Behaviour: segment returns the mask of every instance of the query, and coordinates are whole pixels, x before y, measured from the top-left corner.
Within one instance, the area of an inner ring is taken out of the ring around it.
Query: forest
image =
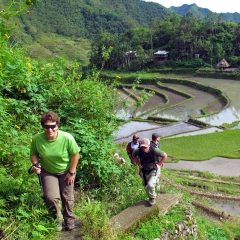
[[[231,67],[238,67],[239,63],[239,27],[239,23],[231,21],[225,21],[221,14],[217,14],[210,11],[206,12],[199,18],[190,12],[182,16],[159,4],[135,0],[114,2],[106,0],[92,1],[37,1],[31,2],[27,14],[23,14],[14,17],[11,23],[16,24],[12,32],[10,41],[14,44],[22,45],[30,57],[35,50],[34,58],[44,56],[45,51],[50,57],[55,56],[64,57],[71,61],[78,58],[82,65],[89,64],[89,59],[92,65],[101,66],[101,50],[103,45],[106,48],[112,47],[112,52],[111,57],[106,63],[104,67],[112,70],[123,69],[136,71],[141,69],[159,67],[154,60],[154,52],[161,50],[169,51],[169,60],[166,67],[204,67],[215,68],[219,61],[224,58],[230,63]],[[137,58],[126,53],[128,52],[137,52]],[[71,40],[72,44],[65,44],[65,38]],[[4,0],[1,4],[3,8],[8,1]],[[200,59],[194,59],[197,53]]]
[[[31,2],[35,4],[30,5],[29,14],[24,14],[19,16],[20,28],[26,34],[31,35],[33,41],[36,41],[40,33],[55,33],[60,35],[85,38],[90,39],[94,39],[100,30],[105,30],[111,33],[122,33],[127,29],[139,27],[147,27],[152,18],[163,19],[172,12],[161,5],[156,3],[137,0],[131,0],[127,1],[123,0],[119,1],[103,0],[71,0],[67,1],[61,0],[39,0]],[[7,0],[2,0],[6,3],[10,1]],[[17,33],[22,36],[23,33]]]
[[[112,70],[125,69],[136,71],[148,68],[159,67],[154,60],[154,53],[158,50],[166,50],[169,54],[169,61],[166,62],[165,66],[170,67],[186,67],[195,68],[206,67],[214,69],[219,61],[224,58],[229,62],[232,67],[237,67],[240,63],[240,42],[239,44],[240,37],[239,24],[232,22],[226,22],[222,20],[220,16],[210,13],[205,18],[201,19],[196,18],[193,14],[189,13],[182,17],[174,13],[162,20],[152,20],[148,28],[138,28],[130,29],[120,35],[115,35],[104,32],[100,33],[92,45],[92,49],[90,61],[94,64],[99,65],[100,60],[99,50],[104,46],[113,48],[111,57],[106,63],[105,67]],[[131,51],[137,51],[137,56],[128,61],[129,55],[124,53]],[[200,58],[195,60],[195,54],[199,54]]]

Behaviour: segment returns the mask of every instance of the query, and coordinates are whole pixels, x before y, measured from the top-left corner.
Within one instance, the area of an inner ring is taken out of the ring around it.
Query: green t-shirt
[[[80,149],[72,135],[64,131],[58,130],[58,134],[57,138],[53,141],[48,141],[45,136],[45,133],[38,134],[33,137],[31,146],[30,151],[30,155],[39,155],[40,159],[40,163],[42,167],[46,170],[51,173],[61,173],[69,169],[71,157],[71,155],[78,153]]]

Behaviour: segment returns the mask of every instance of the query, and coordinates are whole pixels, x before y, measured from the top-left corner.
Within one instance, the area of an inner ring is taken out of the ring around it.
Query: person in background
[[[133,135],[132,141],[127,144],[126,149],[128,155],[130,159],[132,164],[135,165],[136,165],[135,161],[132,156],[133,151],[138,148],[140,147],[139,139],[138,135]]]
[[[160,142],[159,144],[160,139],[160,135],[157,133],[153,133],[152,135],[152,139],[150,143],[150,146],[154,148],[159,148],[160,150]],[[156,186],[156,187],[159,192],[160,192],[160,175],[157,181]],[[163,162],[161,167],[165,166],[164,165],[164,164]],[[160,162],[160,159],[159,160]]]
[[[79,153],[80,149],[72,135],[58,129],[60,122],[58,115],[55,113],[50,111],[43,114],[41,118],[41,123],[43,130],[43,132],[34,136],[32,140],[30,151],[30,159],[32,164],[33,170],[36,174],[40,174],[40,179],[46,203],[50,208],[56,218],[58,223],[57,227],[57,231],[67,230],[70,231],[75,228],[75,220],[73,212],[74,200],[74,194],[73,196],[75,174],[79,158]],[[60,206],[60,201],[61,199],[62,206]],[[39,160],[40,158],[40,165],[39,166]]]
[[[160,148],[156,148],[150,147],[150,143],[149,139],[145,138],[143,138],[140,142],[140,148],[139,148],[135,150],[134,151],[132,155],[134,159],[134,161],[138,164],[140,171],[139,173],[143,180],[143,184],[145,188],[145,190],[149,198],[149,202],[150,206],[154,205],[156,202],[156,186],[159,180],[160,175],[161,171],[161,167],[166,159],[167,159],[167,154],[159,149]]]
[[[155,148],[159,148],[160,150],[160,144],[159,143],[160,139],[160,135],[157,133],[153,133],[152,135],[152,139],[150,143],[151,146]]]

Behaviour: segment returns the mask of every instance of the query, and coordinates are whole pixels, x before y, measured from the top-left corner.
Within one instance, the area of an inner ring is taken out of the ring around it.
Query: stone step
[[[117,228],[121,231],[125,231],[129,229],[136,223],[139,221],[143,221],[145,220],[153,214],[159,215],[163,215],[165,214],[177,204],[181,200],[182,196],[183,195],[177,194],[160,194],[156,199],[156,204],[152,206],[150,206],[148,201],[146,200],[141,200],[124,210],[110,219],[110,224],[112,228]]]

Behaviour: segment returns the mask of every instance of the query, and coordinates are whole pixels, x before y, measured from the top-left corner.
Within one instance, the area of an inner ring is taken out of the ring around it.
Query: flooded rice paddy
[[[169,97],[169,104],[164,103],[163,97],[154,94],[145,105],[136,110],[133,98],[132,103],[127,110],[122,108],[118,109],[121,113],[127,119],[132,116],[141,116],[144,120],[151,114],[164,118],[173,119],[180,121],[186,121],[191,116],[201,116],[201,109],[205,108],[206,110],[209,113],[217,111],[221,111],[219,113],[198,119],[214,126],[219,126],[225,123],[230,123],[240,120],[240,96],[239,92],[240,86],[240,81],[218,79],[200,78],[192,77],[185,80],[192,80],[205,85],[222,90],[231,103],[226,107],[228,108],[223,109],[222,103],[217,100],[217,97],[209,93],[182,85],[167,83],[161,85],[172,88],[181,92],[187,93],[193,96],[193,98],[187,100],[187,98],[152,84],[150,85],[141,85],[148,89],[152,89],[160,92]],[[144,114],[147,110],[155,108],[152,112]],[[127,94],[121,92],[122,96],[127,97]],[[174,106],[178,103],[183,103],[176,106]],[[204,108],[209,104],[211,106]]]
[[[188,80],[193,80],[202,84],[217,88],[223,91],[230,101],[229,105],[226,109],[222,109],[222,104],[218,101],[214,95],[185,86],[166,83],[165,85],[179,91],[187,93],[194,96],[194,98],[189,100],[185,97],[173,93],[155,86],[156,85],[145,85],[146,88],[154,89],[168,96],[170,101],[166,105],[164,97],[158,95],[154,95],[149,99],[148,103],[135,111],[134,99],[126,111],[122,108],[119,109],[122,116],[125,116],[125,120],[131,118],[133,115],[140,116],[145,119],[151,114],[155,114],[159,117],[178,120],[178,122],[168,125],[162,125],[153,123],[132,121],[127,123],[120,127],[118,132],[115,137],[115,142],[118,144],[124,144],[132,140],[132,134],[138,134],[140,138],[146,137],[150,139],[153,132],[157,132],[164,137],[178,137],[199,134],[205,134],[222,130],[217,127],[225,123],[231,123],[235,121],[240,121],[240,96],[239,92],[240,86],[240,81],[216,79],[198,78],[192,78]],[[229,159],[218,157],[216,157],[211,159],[203,161],[186,161],[182,160],[177,163],[165,163],[165,167],[180,170],[207,171],[216,175],[239,177],[240,175],[240,159]],[[218,113],[207,117],[203,117],[198,119],[209,124],[213,127],[202,129],[184,122],[191,116],[196,116],[201,115],[201,109],[207,106],[210,102],[214,102],[206,110],[209,112],[222,110]],[[240,215],[240,204],[234,202],[212,201],[212,205],[228,214],[235,215]],[[151,113],[144,114],[147,110],[155,108]],[[127,94],[122,91],[121,96],[126,98]],[[178,106],[174,106],[175,104],[183,102]],[[163,109],[168,107],[172,106],[171,108],[164,110]],[[240,128],[240,124],[235,128]]]
[[[219,209],[222,209],[220,210],[227,214],[234,215],[240,215],[240,204],[235,202],[231,202],[217,201],[212,201],[213,206]]]
[[[207,117],[201,118],[200,120],[208,123],[212,125],[218,125],[218,126],[224,123],[231,123],[235,121],[239,121],[240,119],[240,81],[228,80],[218,79],[196,78],[191,78],[191,80],[193,80],[197,82],[217,88],[223,91],[230,101],[230,105],[225,109],[219,113],[215,115]]]
[[[212,133],[218,131],[222,131],[222,130],[216,127],[212,127],[203,129],[200,129],[200,128],[184,122],[179,122],[167,125],[157,125],[159,124],[145,122],[131,121],[121,126],[115,136],[115,143],[119,144],[128,142],[132,140],[132,135],[136,134],[141,138],[147,137],[147,138],[151,139],[152,133],[157,132],[163,137],[178,137],[192,135],[203,134]]]
[[[187,99],[179,95],[160,88],[152,84],[150,85],[144,85],[146,88],[153,89],[169,96],[169,105],[172,105],[173,107],[158,113],[157,115],[164,118],[172,118],[178,120],[179,122],[168,125],[164,125],[146,122],[131,121],[121,126],[115,136],[115,142],[118,144],[125,143],[131,141],[133,134],[138,134],[140,138],[146,137],[150,139],[153,132],[157,132],[164,137],[172,137],[210,133],[216,131],[222,131],[217,127],[225,123],[230,123],[240,120],[240,96],[239,92],[240,86],[240,81],[218,79],[196,78],[191,77],[191,80],[222,90],[229,99],[231,104],[225,109],[214,115],[202,118],[199,119],[213,126],[204,130],[185,122],[191,114],[194,116],[199,115],[201,109],[216,98],[214,95],[182,85],[172,84],[166,83],[165,85],[179,91],[187,93],[194,96],[194,98],[177,106],[173,106],[177,103],[185,101]],[[166,167],[171,167],[176,169],[181,168],[190,169],[188,170],[194,169],[211,172],[215,174],[221,174],[226,175],[230,174],[239,176],[240,175],[236,169],[239,169],[240,165],[239,166],[240,161],[226,159],[223,161],[218,158],[199,162],[181,161],[178,163],[167,163]],[[148,104],[140,108],[136,112],[136,116],[142,115],[143,118],[147,118],[148,114],[144,115],[144,112],[159,105],[159,108],[155,110],[155,113],[164,106],[164,98],[160,96],[155,95],[150,98]],[[128,120],[133,114],[135,109],[134,100],[127,110],[120,109],[122,114],[124,114]],[[215,110],[219,110],[222,106],[216,103]],[[126,98],[128,94],[121,92],[122,97]]]
[[[184,103],[178,106],[169,109],[159,113],[156,116],[165,118],[176,119],[180,121],[186,121],[189,117],[190,116],[197,116],[201,115],[201,109],[202,109],[215,99],[217,98],[217,97],[209,93],[195,89],[192,88],[187,86],[174,84],[166,83],[164,83],[164,86],[170,87],[182,92],[192,95],[193,97],[191,100]]]

